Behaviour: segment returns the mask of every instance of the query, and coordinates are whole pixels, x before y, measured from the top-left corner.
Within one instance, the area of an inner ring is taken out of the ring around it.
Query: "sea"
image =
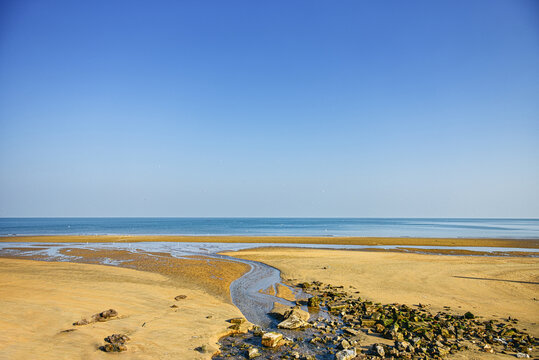
[[[416,237],[471,238],[539,239],[539,219],[447,218],[179,218],[165,217],[139,218],[135,217],[89,218],[70,217],[68,218],[0,218],[0,236],[49,235],[188,235],[201,236],[205,235],[218,236],[236,235],[241,236],[294,236],[361,237]]]

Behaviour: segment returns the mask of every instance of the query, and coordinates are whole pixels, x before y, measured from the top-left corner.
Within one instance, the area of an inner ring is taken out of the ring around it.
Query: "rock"
[[[95,322],[103,322],[108,320],[119,315],[118,314],[114,309],[110,309],[108,310],[107,310],[97,314],[95,314],[92,316],[92,320]]]
[[[519,352],[518,354],[517,352],[515,356],[518,358],[530,358],[530,356],[528,354]]]
[[[343,350],[336,353],[335,355],[335,359],[338,360],[350,360],[356,357],[357,353],[355,348],[351,348],[349,349]]]
[[[78,321],[73,323],[74,326],[80,326],[89,324],[88,320],[86,319],[82,319]]]
[[[400,351],[408,351],[413,348],[409,342],[405,341],[396,341],[395,343],[395,347]]]
[[[102,351],[107,352],[122,352],[127,350],[127,348],[125,345],[121,344],[106,344],[100,348]]]
[[[120,344],[124,344],[131,339],[126,335],[124,334],[114,334],[105,338],[104,341],[109,343],[112,344],[116,343]]]
[[[493,353],[494,353],[494,351],[491,345],[487,344],[485,345],[484,345],[482,349],[484,352]]]
[[[131,339],[126,335],[124,334],[113,334],[109,336],[108,336],[103,340],[108,343],[101,347],[100,348],[101,350],[105,352],[122,352],[127,350],[125,343]]]
[[[171,305],[170,308],[178,308],[178,306],[176,305]]]
[[[381,357],[384,357],[385,355],[385,351],[382,345],[378,344],[373,344],[371,348],[371,351],[375,354]]]
[[[308,307],[319,307],[320,302],[320,298],[316,296],[314,296],[309,298],[307,303]]]
[[[253,359],[261,355],[258,349],[259,348],[250,348],[248,351],[248,357],[249,359]]]
[[[263,346],[270,347],[277,347],[279,344],[283,339],[283,338],[282,334],[275,332],[267,332],[262,335],[262,337],[261,341]]]
[[[464,314],[464,318],[467,319],[474,319],[475,317],[471,312],[467,312]]]
[[[328,307],[329,311],[332,312],[337,312],[345,309],[346,308],[346,304],[329,304]]]
[[[279,320],[284,320],[285,318],[285,314],[293,308],[290,307],[282,304],[274,301],[273,308],[269,314]]]
[[[243,333],[247,333],[249,330],[253,328],[253,324],[245,321],[246,322],[240,323],[234,323],[227,328],[233,331],[232,332],[232,333],[239,334]]]
[[[302,310],[299,306],[295,306],[295,307],[284,313],[284,318],[287,319],[293,316],[295,316],[300,319],[304,321],[308,321],[310,317],[310,314],[306,311]]]
[[[253,326],[252,331],[253,329],[253,335],[256,336],[260,337],[262,336],[264,332],[263,332],[261,327],[257,326]]]
[[[304,328],[310,326],[310,324],[297,316],[293,314],[277,325],[278,328],[287,329],[291,329],[291,330],[300,328]]]
[[[342,350],[345,350],[351,347],[351,344],[346,340],[342,340],[340,344],[339,345]]]
[[[241,324],[245,323],[246,319],[244,318],[238,317],[240,318],[235,318],[229,319],[229,322],[233,324]]]
[[[68,329],[60,331],[60,333],[67,333],[72,332],[77,330],[73,328],[70,329]]]
[[[86,325],[95,322],[103,322],[115,317],[119,315],[118,314],[114,309],[110,309],[105,311],[92,315],[91,320],[89,320],[85,319],[85,318],[73,323],[73,325],[77,326]]]
[[[374,320],[370,320],[362,319],[361,322],[361,326],[364,327],[373,327],[375,325],[375,321]]]
[[[200,346],[195,348],[194,350],[201,353],[207,353],[208,351],[207,347],[206,345],[202,345]]]
[[[181,300],[185,299],[188,297],[185,295],[179,295],[175,297],[174,300],[178,301]]]
[[[344,328],[343,329],[344,333],[354,336],[360,335],[361,333],[361,332],[352,328],[348,327]]]

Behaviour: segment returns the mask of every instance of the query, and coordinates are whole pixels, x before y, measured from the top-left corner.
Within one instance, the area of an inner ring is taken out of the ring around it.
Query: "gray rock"
[[[382,345],[378,344],[373,344],[372,347],[372,352],[381,357],[384,357],[385,355],[385,351]]]
[[[351,348],[349,349],[343,350],[336,353],[335,355],[335,359],[338,360],[350,360],[356,357],[357,353],[355,348]]]
[[[256,348],[250,348],[248,351],[248,357],[249,359],[253,359],[261,355],[258,349]]]

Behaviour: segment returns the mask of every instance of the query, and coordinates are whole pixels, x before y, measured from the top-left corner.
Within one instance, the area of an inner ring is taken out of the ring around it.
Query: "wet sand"
[[[469,311],[486,318],[498,319],[510,316],[520,320],[519,326],[535,336],[539,336],[539,258],[505,257],[481,257],[433,255],[387,252],[374,252],[310,249],[286,248],[263,248],[224,253],[230,256],[262,262],[280,269],[284,279],[292,279],[291,283],[318,281],[344,287],[350,291],[359,291],[359,296],[380,303],[429,304],[434,311],[441,311],[444,306],[450,306],[452,311],[460,314]]]
[[[484,239],[424,238],[398,238],[376,237],[320,237],[250,236],[165,236],[131,235],[127,236],[111,235],[98,235],[92,236],[64,235],[62,236],[16,236],[0,237],[0,242],[66,243],[73,242],[88,242],[92,243],[109,242],[197,242],[220,243],[277,243],[320,244],[363,245],[392,245],[415,246],[456,246],[499,247],[528,248],[539,249],[539,239]]]
[[[182,285],[181,279],[174,279],[170,276],[144,271],[108,266],[71,263],[8,259],[2,258],[0,262],[0,325],[2,332],[0,339],[0,359],[108,359],[119,356],[131,359],[209,359],[212,351],[217,349],[217,339],[227,331],[228,324],[225,320],[242,315],[240,311],[230,303],[210,294],[202,288]],[[117,355],[101,352],[97,347],[104,344],[103,338],[114,333],[125,333],[131,338],[127,353]],[[119,319],[82,326],[72,326],[73,322],[110,308],[118,310]],[[210,352],[202,354],[193,349],[205,344]],[[174,297],[181,294],[187,296],[185,300],[175,301]],[[66,329],[77,329],[71,332],[61,333]]]

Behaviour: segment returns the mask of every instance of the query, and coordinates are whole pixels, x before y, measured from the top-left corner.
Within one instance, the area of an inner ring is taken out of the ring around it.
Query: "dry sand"
[[[202,236],[134,235],[123,236],[115,235],[86,235],[82,236],[74,235],[64,235],[62,236],[20,236],[0,237],[0,242],[66,243],[73,242],[184,242],[259,243],[286,243],[319,244],[366,245],[394,245],[417,246],[471,246],[494,247],[533,248],[539,248],[539,239],[475,239],[431,238],[398,238],[376,237],[311,237],[265,236]]]
[[[127,352],[119,355],[127,359],[209,359],[212,353],[201,354],[193,349],[206,344],[210,350],[216,350],[218,337],[223,334],[229,325],[225,320],[242,315],[240,311],[229,303],[202,290],[180,285],[181,281],[161,274],[109,266],[10,259],[0,259],[0,359],[108,359],[119,356],[102,352],[97,347],[104,344],[103,338],[114,333],[127,333],[131,338]],[[120,315],[119,319],[82,326],[72,326],[73,322],[110,308],[117,310]],[[188,295],[185,300],[175,301],[174,297],[181,294]],[[61,331],[74,328],[73,332],[61,333]],[[175,303],[179,308],[170,308]]]
[[[519,327],[526,329],[534,336],[539,336],[539,301],[539,258],[499,257],[472,257],[394,253],[288,248],[265,248],[226,253],[228,255],[262,262],[280,269],[284,279],[293,279],[294,283],[317,280],[339,286],[340,285],[351,291],[358,291],[361,297],[383,303],[430,304],[434,311],[442,310],[442,306],[450,306],[452,311],[462,314],[467,311],[488,318],[500,318],[515,317],[520,320]]]

